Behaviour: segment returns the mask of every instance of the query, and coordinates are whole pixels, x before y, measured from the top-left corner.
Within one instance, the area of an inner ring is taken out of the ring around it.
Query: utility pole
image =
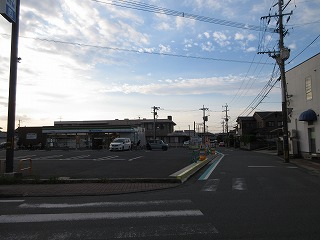
[[[205,111],[208,111],[209,109],[204,107],[204,104],[203,107],[200,109],[198,109],[203,111],[203,142],[205,145],[205,132],[206,134],[205,127],[205,122],[208,121],[208,116],[206,116]]]
[[[226,109],[221,112],[225,112],[225,120],[224,118],[225,122],[225,128],[227,137],[227,141],[226,143],[228,147],[229,145],[229,138],[228,123],[228,119],[229,121],[228,116],[228,110],[229,112],[228,108],[228,107],[227,103],[226,105],[221,107],[225,108]]]
[[[13,173],[14,149],[15,127],[16,100],[17,76],[17,64],[19,60],[18,55],[18,50],[19,28],[19,22],[20,4],[20,0],[16,0],[16,4],[15,8],[16,16],[15,22],[12,23],[11,49],[10,69],[9,92],[8,110],[7,131],[7,142],[9,143],[6,150],[6,173]]]
[[[288,31],[284,31],[283,20],[283,16],[289,15],[288,21],[292,12],[283,14],[283,12],[292,0],[289,0],[287,4],[284,5],[284,0],[278,0],[278,3],[273,6],[274,7],[278,4],[278,14],[265,16],[260,19],[269,19],[272,17],[278,18],[277,22],[278,26],[276,30],[279,34],[279,41],[278,46],[280,50],[276,51],[258,52],[259,54],[264,53],[268,53],[270,57],[274,58],[279,66],[280,71],[280,75],[282,90],[282,102],[283,124],[283,150],[284,154],[283,158],[285,163],[289,163],[289,152],[288,129],[288,121],[287,98],[287,86],[285,74],[285,61],[289,58],[290,54],[290,49],[284,46],[284,38]]]
[[[153,139],[156,139],[156,120],[157,112],[155,112],[161,108],[159,107],[154,106],[153,108],[152,106],[153,112],[152,110],[153,116],[154,130]]]
[[[225,129],[224,118],[223,119],[222,123],[221,121],[222,126],[223,134],[225,133]]]

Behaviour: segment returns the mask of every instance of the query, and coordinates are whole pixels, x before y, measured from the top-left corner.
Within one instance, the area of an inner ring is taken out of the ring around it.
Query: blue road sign
[[[16,0],[0,0],[0,11],[1,15],[5,18],[10,22],[16,22]]]

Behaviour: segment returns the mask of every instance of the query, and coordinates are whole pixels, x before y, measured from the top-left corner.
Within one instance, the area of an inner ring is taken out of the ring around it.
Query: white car
[[[123,151],[124,150],[131,150],[131,142],[130,138],[115,138],[111,144],[110,142],[109,149],[110,151],[117,150]]]

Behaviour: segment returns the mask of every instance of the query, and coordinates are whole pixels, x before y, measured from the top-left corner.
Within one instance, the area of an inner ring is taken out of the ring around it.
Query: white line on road
[[[207,182],[202,189],[202,191],[216,191],[220,181],[220,179],[208,179]]]
[[[114,207],[135,206],[156,205],[181,204],[190,204],[193,202],[190,200],[185,199],[187,200],[181,199],[183,200],[168,200],[148,201],[142,201],[122,202],[93,202],[91,203],[73,204],[64,203],[60,204],[50,204],[46,203],[38,204],[22,204],[18,206],[21,208],[44,208],[48,209],[55,208],[70,208],[91,207]]]
[[[0,200],[0,203],[18,203],[23,202],[26,200]]]
[[[220,156],[218,159],[212,161],[211,166],[207,169],[203,175],[202,174],[198,180],[207,180],[212,173],[218,165],[222,159],[225,155],[221,153],[220,154],[219,152]]]
[[[52,156],[48,156],[40,157],[32,159],[33,160],[45,160],[55,158],[61,157],[64,155],[50,155]]]
[[[167,239],[179,239],[183,236],[188,236],[201,234],[202,235],[215,234],[219,233],[217,229],[210,223],[193,223],[189,224],[183,223],[170,223],[172,224],[152,226],[147,225],[143,226],[136,226],[138,227],[124,229],[115,234],[114,237],[116,239],[127,239],[131,238],[138,239],[151,239],[160,237],[164,237]],[[202,239],[199,235],[196,239]]]
[[[140,218],[151,218],[174,217],[204,216],[200,210],[178,210],[176,211],[157,211],[135,212],[107,212],[85,213],[77,213],[55,214],[39,214],[17,215],[0,215],[0,223],[27,223],[46,222],[69,221],[91,220],[112,219],[117,219]]]
[[[248,166],[248,168],[274,168],[277,166],[271,166],[273,165],[267,166],[262,166],[256,165],[258,166]]]
[[[108,156],[95,159],[92,160],[97,161],[122,161],[127,159],[123,159],[117,158],[120,156],[116,156],[117,155],[113,156]]]
[[[144,156],[137,156],[139,157],[132,158],[127,161],[132,161],[136,159],[142,158]]]
[[[85,158],[91,156],[89,155],[80,155],[78,156],[71,157],[69,158],[65,158],[65,160],[76,160]]]
[[[232,189],[235,190],[246,190],[247,188],[246,183],[244,178],[233,178],[232,181]]]

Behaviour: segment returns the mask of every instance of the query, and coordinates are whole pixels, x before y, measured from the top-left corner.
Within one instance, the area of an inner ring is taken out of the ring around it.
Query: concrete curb
[[[206,158],[205,160],[196,162],[197,163],[193,163],[182,169],[170,175],[170,177],[175,178],[179,180],[183,183],[184,182],[189,178],[203,167],[213,160],[211,159]],[[215,154],[214,157],[216,156]]]

